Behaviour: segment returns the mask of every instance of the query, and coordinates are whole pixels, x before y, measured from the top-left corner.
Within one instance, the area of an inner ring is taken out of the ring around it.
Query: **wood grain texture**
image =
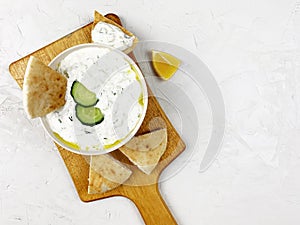
[[[129,198],[135,203],[141,214],[146,224],[152,225],[165,224],[171,225],[177,223],[160,195],[158,188],[158,178],[163,169],[185,149],[185,144],[163,111],[156,98],[152,94],[151,90],[148,87],[149,95],[147,113],[137,135],[149,132],[149,131],[165,127],[168,133],[168,141],[167,148],[158,165],[150,175],[145,175],[124,156],[121,152],[117,150],[112,153],[113,156],[128,166],[134,172],[129,180],[124,184],[115,189],[103,194],[87,194],[89,167],[89,162],[87,158],[81,155],[70,152],[56,144],[60,154],[71,176],[79,196],[82,201],[87,202],[114,196],[123,196]],[[23,87],[24,74],[30,55],[33,55],[46,64],[47,64],[57,55],[66,49],[76,45],[91,42],[91,34],[92,23],[87,25],[58,40],[12,63],[9,68],[11,74],[21,88]],[[108,14],[107,17],[120,24],[120,18],[113,14]],[[128,55],[136,61],[132,53]]]

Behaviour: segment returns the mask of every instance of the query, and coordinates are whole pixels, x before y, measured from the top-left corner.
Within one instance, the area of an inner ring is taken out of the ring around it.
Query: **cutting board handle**
[[[124,196],[128,198],[134,202],[141,214],[143,218],[146,225],[177,225],[177,224],[171,213],[168,208],[161,196],[158,189],[158,183],[150,185],[144,186],[138,186],[134,187],[133,185],[130,189],[132,191],[126,193]],[[104,16],[112,20],[118,24],[122,26],[122,23],[119,17],[116,14],[110,13]]]
[[[143,218],[146,225],[177,225],[177,224],[169,209],[160,194],[158,188],[158,184],[151,184],[153,185],[131,187],[136,190],[126,193],[128,194],[126,197],[133,201],[136,206],[140,212]]]

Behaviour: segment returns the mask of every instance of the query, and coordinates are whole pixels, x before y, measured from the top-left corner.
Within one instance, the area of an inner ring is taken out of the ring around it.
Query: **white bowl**
[[[50,67],[68,75],[68,84],[66,96],[66,104],[59,110],[51,113],[40,119],[46,131],[54,141],[64,148],[75,153],[86,155],[95,155],[107,153],[117,149],[131,139],[136,133],[140,127],[144,119],[147,110],[148,98],[147,86],[143,76],[139,68],[129,56],[120,51],[107,46],[92,43],[78,45],[64,51],[55,57],[49,64]],[[104,121],[98,125],[92,127],[81,124],[75,114],[75,103],[70,93],[71,86],[74,80],[78,80],[84,84],[88,89],[96,93],[99,101],[95,107],[99,107],[104,114]]]

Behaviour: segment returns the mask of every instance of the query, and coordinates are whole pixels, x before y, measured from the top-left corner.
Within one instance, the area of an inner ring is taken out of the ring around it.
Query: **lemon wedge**
[[[152,61],[153,67],[158,76],[163,79],[166,80],[170,79],[175,73],[178,69],[180,65],[181,61],[177,58],[172,55],[168,54],[169,53],[153,50],[152,51]]]

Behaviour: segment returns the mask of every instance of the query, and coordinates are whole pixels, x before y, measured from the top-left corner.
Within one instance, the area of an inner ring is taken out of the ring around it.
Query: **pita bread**
[[[103,177],[94,170],[90,168],[89,175],[89,179],[88,194],[91,194],[104,193],[117,187],[121,185],[121,184],[113,182]]]
[[[40,61],[36,57],[31,56],[28,62],[24,78],[23,93],[23,100],[24,108],[29,118],[33,118],[45,116],[47,114],[58,109],[64,105],[66,101],[65,98],[67,86],[67,78],[49,67]]]
[[[123,27],[117,23],[110,19],[105,17],[101,14],[99,12],[95,11],[94,14],[94,20],[92,29],[94,29],[94,28],[98,22],[103,22],[111,24],[121,29],[125,34],[129,36],[134,37],[133,44],[132,46],[122,51],[125,52],[127,54],[131,52],[135,47],[138,42],[138,39],[134,34],[127,30]],[[120,23],[120,20],[119,21]]]
[[[103,155],[91,156],[90,163],[89,180],[88,193],[91,194],[99,193],[103,193],[109,190],[111,190],[119,186],[125,182],[132,174],[131,170],[126,167],[118,161],[109,155],[107,153]]]
[[[161,157],[164,153],[166,149],[167,145],[167,129],[161,129],[156,131],[146,134],[135,137],[126,144],[118,149],[131,161],[131,162],[137,166],[140,170],[149,175],[157,165]],[[153,139],[157,138],[157,140]]]
[[[126,147],[133,150],[144,151],[149,151],[154,149],[158,147],[163,141],[166,137],[166,129],[162,129],[142,135],[135,137],[132,138],[129,142],[125,144]]]

